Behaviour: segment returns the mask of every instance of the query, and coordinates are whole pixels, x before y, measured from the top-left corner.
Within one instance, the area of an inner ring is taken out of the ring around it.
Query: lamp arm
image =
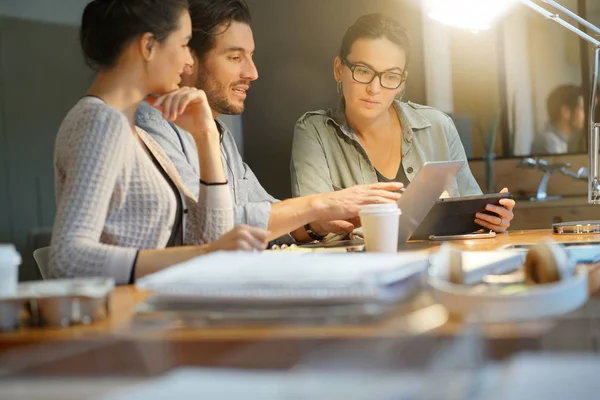
[[[600,46],[600,40],[596,39],[564,20],[560,18],[560,16],[549,11],[530,0],[519,0],[525,5],[549,19],[553,20],[567,29],[573,32],[592,44],[598,49]],[[550,0],[542,0],[545,2],[557,8],[564,9],[569,15],[578,20],[578,21],[596,32],[600,33],[600,29],[592,24],[556,3]]]
[[[553,0],[540,0],[545,3],[555,8],[564,13],[589,29],[600,35],[600,28],[595,26],[591,23],[565,7]]]
[[[600,204],[600,167],[598,158],[600,151],[600,123],[595,123],[594,118],[594,113],[596,104],[599,75],[600,53],[600,47],[596,47],[594,54],[594,64],[592,88],[592,92],[590,102],[590,109],[589,114],[590,128],[588,145],[589,157],[588,192],[588,203],[593,204]]]

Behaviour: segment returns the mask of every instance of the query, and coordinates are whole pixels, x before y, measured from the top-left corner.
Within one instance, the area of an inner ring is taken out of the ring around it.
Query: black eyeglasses
[[[404,72],[400,73],[390,72],[386,71],[382,72],[378,72],[366,66],[355,64],[351,64],[348,60],[344,59],[341,62],[351,70],[353,79],[357,82],[364,84],[370,84],[375,78],[379,77],[381,86],[388,89],[397,89],[405,80],[405,76]]]

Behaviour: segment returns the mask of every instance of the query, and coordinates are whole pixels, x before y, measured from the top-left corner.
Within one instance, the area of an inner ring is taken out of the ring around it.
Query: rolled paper
[[[464,284],[465,279],[462,260],[462,252],[456,249],[450,248],[448,253],[449,261],[449,278],[450,282],[457,284]]]
[[[527,254],[524,266],[524,270],[527,284],[541,284],[555,282],[559,281],[573,275],[574,270],[572,263],[563,247],[558,244],[551,242],[536,245],[529,250]]]

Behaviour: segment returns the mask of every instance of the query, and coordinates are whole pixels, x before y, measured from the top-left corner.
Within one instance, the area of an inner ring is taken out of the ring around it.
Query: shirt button
[[[188,209],[184,209],[183,212],[185,214],[189,213],[188,212]]]
[[[408,167],[407,170],[408,173],[412,173],[413,172],[413,168],[412,167]]]

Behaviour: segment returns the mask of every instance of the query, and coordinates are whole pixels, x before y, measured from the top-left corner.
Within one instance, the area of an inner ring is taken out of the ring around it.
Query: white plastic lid
[[[397,204],[373,204],[369,205],[362,206],[359,212],[359,215],[388,214],[396,214],[401,215],[401,211]]]
[[[6,265],[6,264],[19,266],[21,264],[22,260],[20,255],[13,244],[0,244],[0,265]]]

